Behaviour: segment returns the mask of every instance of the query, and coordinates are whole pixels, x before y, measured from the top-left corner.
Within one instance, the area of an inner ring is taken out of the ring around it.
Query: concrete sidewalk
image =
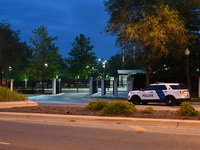
[[[18,107],[33,106],[38,106],[38,103],[31,101],[17,101],[15,102],[0,102],[0,108],[7,108]]]
[[[113,94],[113,91],[106,91],[106,94],[105,95],[101,95],[101,92],[94,93],[94,94],[90,96],[95,97],[122,97],[126,98],[127,96],[127,91],[118,91],[118,94],[116,95]]]
[[[189,120],[171,119],[157,119],[143,118],[139,118],[121,117],[113,117],[97,116],[93,116],[75,115],[65,115],[47,114],[28,113],[16,113],[0,112],[0,117],[1,119],[6,118],[12,118],[31,119],[55,120],[68,121],[72,121],[70,120],[79,121],[100,122],[104,122],[107,123],[111,122],[114,123],[118,123],[139,124],[159,125],[169,125],[177,127],[186,126],[193,126],[200,127],[200,121],[198,120]]]

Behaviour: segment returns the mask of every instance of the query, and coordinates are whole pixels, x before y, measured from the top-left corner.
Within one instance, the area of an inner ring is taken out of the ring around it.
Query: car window
[[[144,88],[144,90],[155,90],[155,86],[146,86],[148,87]]]
[[[155,90],[167,90],[166,86],[164,85],[157,85]]]
[[[171,85],[169,86],[173,89],[187,89],[187,88],[184,84],[180,84],[178,85]]]

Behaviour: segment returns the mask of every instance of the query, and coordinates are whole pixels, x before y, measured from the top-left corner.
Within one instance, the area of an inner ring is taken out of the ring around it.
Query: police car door
[[[165,94],[166,96],[167,89],[165,85],[156,85],[155,90],[155,91],[157,95],[156,96],[158,100],[164,100],[165,98]]]
[[[151,86],[147,86],[143,91],[141,95],[141,99],[144,100],[154,100],[155,98],[156,96],[157,98],[157,95],[155,91],[155,85],[149,85]]]

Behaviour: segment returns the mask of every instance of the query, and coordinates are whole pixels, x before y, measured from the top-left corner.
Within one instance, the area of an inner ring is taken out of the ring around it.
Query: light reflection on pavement
[[[86,93],[61,93],[63,94],[53,95],[42,95],[30,97],[28,99],[29,101],[33,101],[39,103],[87,103],[92,100],[87,97],[90,94]]]

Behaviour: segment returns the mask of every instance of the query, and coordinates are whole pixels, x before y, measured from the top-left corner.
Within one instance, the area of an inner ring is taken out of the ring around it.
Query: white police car
[[[165,102],[167,106],[180,105],[183,101],[187,101],[190,99],[190,95],[189,91],[184,84],[176,83],[154,83],[156,84],[151,84],[142,90],[132,91],[130,91],[127,97],[128,101],[133,103],[133,104],[137,105],[141,103],[143,104],[147,104],[149,102]]]

